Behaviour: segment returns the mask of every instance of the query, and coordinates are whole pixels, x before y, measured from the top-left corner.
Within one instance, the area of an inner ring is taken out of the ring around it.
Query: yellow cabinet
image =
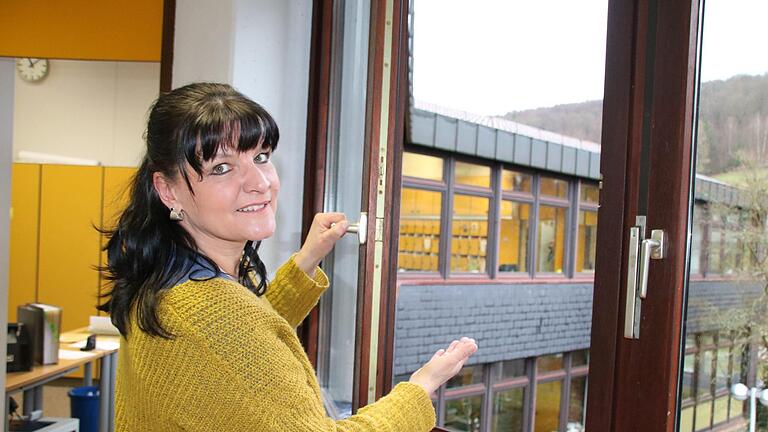
[[[19,164],[13,164],[11,184],[10,243],[8,313],[8,322],[15,322],[17,306],[26,303],[35,302],[37,297],[38,256],[39,196],[41,168],[39,164]]]
[[[55,305],[63,308],[62,331],[67,331],[88,325],[88,316],[96,314],[99,275],[96,269],[100,256],[100,234],[95,228],[101,225],[102,211],[103,169],[99,167],[52,165],[42,165],[40,196],[38,302]]]
[[[137,168],[119,167],[105,167],[104,172],[102,210],[102,227],[109,229],[114,228],[120,215],[127,204],[130,196],[130,185]],[[107,281],[101,278],[99,285],[99,295],[108,290]],[[102,250],[100,259],[100,265],[104,266],[107,262],[107,256],[106,252]],[[107,240],[106,236],[102,236],[101,243],[102,249],[106,244]],[[98,315],[104,315],[100,311]]]

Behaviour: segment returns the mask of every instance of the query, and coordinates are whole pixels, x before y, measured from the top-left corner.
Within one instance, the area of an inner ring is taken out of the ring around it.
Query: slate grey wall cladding
[[[477,364],[564,352],[588,348],[590,343],[593,285],[589,284],[509,284],[505,285],[418,286],[401,285],[397,299],[395,333],[394,375],[411,373],[428,361],[437,349],[444,347],[453,339],[466,335],[476,339],[480,349],[467,364]],[[731,281],[693,281],[690,286],[687,328],[688,333],[714,330],[718,325],[712,318],[712,306],[719,309],[743,307],[762,293],[762,284]]]
[[[562,352],[588,348],[591,326],[592,284],[524,285],[504,285],[424,286],[400,286],[396,309],[394,375],[410,373],[416,370],[433,355],[436,350],[447,345],[451,340],[465,335],[477,339],[480,349],[470,360],[469,365]]]
[[[692,281],[690,285],[687,318],[686,333],[691,334],[706,331],[717,330],[719,317],[713,310],[721,310],[743,308],[761,295],[763,291],[763,284],[735,281]]]

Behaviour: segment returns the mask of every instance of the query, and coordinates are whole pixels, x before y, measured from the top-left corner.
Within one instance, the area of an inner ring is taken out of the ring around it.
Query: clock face
[[[38,81],[47,76],[49,64],[47,59],[25,58],[18,58],[16,64],[18,73],[21,78],[27,81],[33,82]]]

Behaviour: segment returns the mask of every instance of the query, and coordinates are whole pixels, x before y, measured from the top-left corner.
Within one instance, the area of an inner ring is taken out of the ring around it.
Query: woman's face
[[[278,194],[280,183],[276,170],[270,159],[271,151],[258,148],[240,153],[222,148],[214,158],[202,164],[202,180],[189,166],[187,173],[195,195],[190,192],[183,178],[178,175],[176,183],[176,198],[185,215],[181,224],[192,236],[200,247],[218,242],[226,242],[242,246],[244,242],[249,240],[258,241],[269,237],[274,233]]]

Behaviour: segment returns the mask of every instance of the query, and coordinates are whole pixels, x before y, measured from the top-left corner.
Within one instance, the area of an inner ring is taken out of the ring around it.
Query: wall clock
[[[47,75],[49,68],[49,64],[47,59],[27,58],[19,58],[16,62],[16,66],[20,77],[26,81],[35,82],[42,80]]]

